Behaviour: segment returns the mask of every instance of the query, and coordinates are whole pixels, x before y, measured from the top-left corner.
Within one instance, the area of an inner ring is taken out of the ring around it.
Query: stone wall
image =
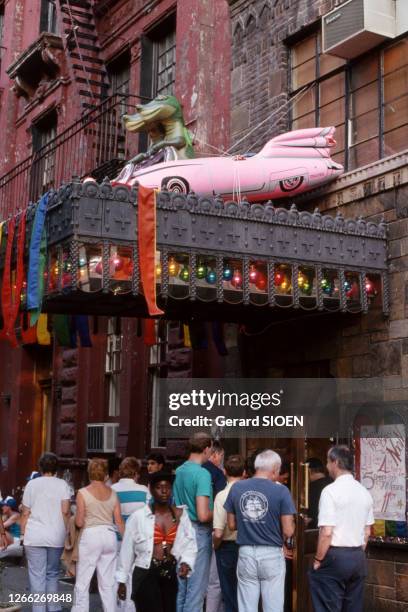
[[[408,606],[408,550],[401,551],[390,548],[391,549],[377,548],[371,547],[369,552],[368,567],[368,576],[366,586],[366,609],[378,612],[402,612],[407,610]]]
[[[290,322],[273,324],[261,334],[255,322],[244,341],[245,369],[244,376],[333,376],[338,378],[383,377],[383,399],[403,404],[408,398],[408,209],[406,204],[408,192],[408,155],[402,153],[348,173],[327,188],[295,200],[298,208],[315,209],[334,215],[340,210],[344,217],[365,217],[378,222],[382,216],[387,221],[389,233],[389,279],[390,317],[384,317],[380,308],[371,308],[368,315],[293,316]],[[289,119],[287,102],[289,57],[287,42],[306,34],[322,15],[341,3],[334,0],[251,0],[229,0],[233,41],[232,60],[232,143],[237,143],[234,152],[257,151],[267,139],[289,129]],[[366,610],[397,612],[408,609],[408,550],[372,547],[369,552],[369,573],[366,604]]]
[[[284,41],[295,33],[319,20],[321,16],[345,0],[229,0],[230,7],[232,39],[231,110],[231,144],[233,152],[257,151],[264,144],[266,135],[271,138],[288,129],[288,70],[289,60],[288,51]]]

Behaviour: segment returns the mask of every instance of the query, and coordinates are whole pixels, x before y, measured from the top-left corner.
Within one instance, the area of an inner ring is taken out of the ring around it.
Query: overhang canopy
[[[365,313],[371,304],[377,304],[388,315],[386,224],[344,218],[339,212],[336,217],[298,210],[293,204],[289,209],[273,207],[272,202],[250,205],[246,200],[225,202],[219,197],[201,197],[191,192],[188,196],[163,191],[157,194],[157,250],[156,273],[157,301],[167,317],[182,319],[190,317],[239,319],[248,311],[270,316],[271,307]],[[105,180],[102,184],[73,182],[62,187],[51,195],[48,205],[47,226],[49,253],[44,311],[130,316],[148,316],[140,280],[137,233],[138,223],[137,187],[113,186]]]

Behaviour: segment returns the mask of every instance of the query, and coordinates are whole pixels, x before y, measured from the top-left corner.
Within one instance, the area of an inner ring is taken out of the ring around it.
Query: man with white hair
[[[273,450],[265,450],[257,455],[255,462],[255,474],[252,478],[236,482],[230,491],[224,506],[227,513],[228,528],[232,531],[237,530],[237,543],[239,547],[239,554],[237,570],[238,582],[238,612],[252,612],[258,608],[259,598],[262,597],[263,612],[283,612],[284,600],[285,566],[284,547],[287,540],[293,536],[295,527],[293,515],[296,511],[289,490],[277,482],[281,465],[281,457]]]

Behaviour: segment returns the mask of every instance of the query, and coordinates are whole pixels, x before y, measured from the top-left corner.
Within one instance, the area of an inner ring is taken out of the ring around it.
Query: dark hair
[[[224,463],[224,468],[227,476],[234,477],[239,477],[243,475],[245,468],[245,463],[243,458],[239,455],[230,455]]]
[[[122,459],[118,457],[110,457],[108,460],[108,472],[110,478],[116,470],[118,472]]]
[[[337,460],[338,467],[343,470],[349,471],[353,471],[354,464],[352,451],[348,447],[344,445],[340,445],[332,447],[329,451],[328,456],[329,460],[333,462]]]
[[[286,461],[284,461],[281,465],[280,471],[279,474],[282,475],[287,473],[290,474],[290,462]]]
[[[221,444],[218,440],[214,440],[212,444],[212,449],[211,454],[216,454],[214,453],[220,454],[224,452],[224,449]]]
[[[40,470],[42,474],[46,473],[50,473],[54,474],[57,472],[58,464],[58,459],[57,455],[51,452],[46,452],[41,455],[38,464]]]
[[[160,482],[164,481],[169,482],[172,486],[175,479],[174,475],[173,475],[169,472],[163,471],[159,471],[157,472],[152,473],[154,474],[149,475],[149,483],[150,487],[154,487],[155,486]]]
[[[164,466],[165,464],[165,459],[163,455],[164,454],[153,452],[152,452],[147,455],[146,461],[152,460]]]
[[[139,460],[134,457],[126,457],[121,461],[119,468],[119,474],[120,478],[134,478],[136,474],[140,474],[141,466]]]
[[[313,457],[306,460],[309,465],[309,468],[312,473],[324,473],[325,469],[323,463],[319,458]]]
[[[212,446],[212,441],[210,436],[205,433],[201,432],[193,435],[189,440],[187,450],[189,454],[194,453],[201,453],[207,448]]]
[[[257,455],[267,449],[264,448],[260,448],[255,450],[252,454],[248,456],[245,462],[245,467],[247,474],[248,477],[252,477],[255,473],[255,467],[254,465]]]

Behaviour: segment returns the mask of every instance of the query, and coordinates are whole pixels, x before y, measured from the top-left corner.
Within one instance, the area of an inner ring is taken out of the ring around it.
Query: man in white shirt
[[[374,520],[372,496],[353,476],[353,458],[351,450],[345,446],[334,446],[328,452],[327,470],[334,482],[323,489],[320,500],[318,522],[319,530],[319,539],[312,569],[309,574],[310,589],[315,612],[363,612],[364,581],[367,574],[365,550]]]

